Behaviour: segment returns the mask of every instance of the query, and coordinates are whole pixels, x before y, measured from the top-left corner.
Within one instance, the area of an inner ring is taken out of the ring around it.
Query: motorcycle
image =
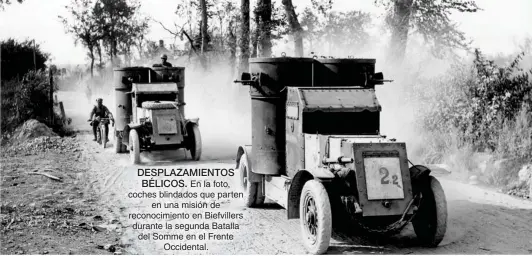
[[[91,128],[92,126],[94,121],[99,121],[96,134],[97,138],[97,142],[102,145],[104,149],[106,148],[106,144],[109,140],[107,135],[108,133],[108,126],[107,126],[112,119],[108,118],[105,118],[97,117],[93,120],[87,120],[90,122]],[[114,122],[112,122],[112,126],[114,127]]]

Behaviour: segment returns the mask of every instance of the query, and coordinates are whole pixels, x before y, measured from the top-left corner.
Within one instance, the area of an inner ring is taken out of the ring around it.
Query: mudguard
[[[121,135],[122,137],[122,142],[124,145],[129,146],[129,131],[132,129],[136,129],[141,128],[142,125],[139,123],[131,123],[126,125],[125,125]]]
[[[185,125],[189,125],[187,124],[191,123],[195,124],[199,126],[199,118],[194,118],[190,119],[186,119],[185,121]]]
[[[247,155],[246,156],[246,163],[250,171],[248,176],[248,180],[251,182],[261,182],[263,177],[263,175],[254,173],[253,170],[252,163],[251,159],[252,147],[251,145],[246,145],[244,146],[240,146],[237,151],[236,162],[236,169],[238,169],[240,164],[240,159],[243,154]]]
[[[287,214],[288,219],[294,219],[299,218],[299,203],[302,190],[305,183],[310,180],[317,179],[323,182],[334,179],[334,174],[328,170],[321,168],[310,170],[300,170],[295,174],[290,183],[290,187],[288,192]]]
[[[429,179],[430,174],[445,175],[452,173],[446,169],[447,166],[443,165],[438,165],[432,164],[430,165],[414,165],[409,168],[413,193],[416,194],[424,189],[430,188],[430,177]]]

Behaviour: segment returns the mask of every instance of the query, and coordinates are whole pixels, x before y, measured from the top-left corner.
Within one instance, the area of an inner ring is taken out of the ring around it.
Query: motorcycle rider
[[[109,118],[114,126],[114,119],[112,114],[107,107],[103,105],[103,100],[102,98],[98,98],[97,100],[96,98],[97,105],[94,106],[90,114],[90,117],[88,121],[92,123],[91,124],[93,131],[94,137],[93,141],[97,141],[97,128],[99,124],[98,118],[93,120],[93,115],[94,117],[105,118]],[[108,130],[109,132],[108,124],[105,124],[106,128],[106,135],[108,138]]]

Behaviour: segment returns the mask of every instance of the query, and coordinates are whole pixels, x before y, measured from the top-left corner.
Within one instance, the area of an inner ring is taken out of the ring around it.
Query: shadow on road
[[[445,237],[438,247],[434,248],[425,247],[419,243],[411,224],[407,225],[399,234],[388,237],[373,237],[357,234],[354,228],[346,228],[342,230],[337,228],[333,229],[333,241],[328,251],[329,254],[375,253],[398,254],[450,254],[454,253],[467,254],[532,254],[532,210],[506,207],[472,202],[467,200],[448,201],[448,224]],[[344,227],[347,220],[335,219],[332,221],[340,221]]]

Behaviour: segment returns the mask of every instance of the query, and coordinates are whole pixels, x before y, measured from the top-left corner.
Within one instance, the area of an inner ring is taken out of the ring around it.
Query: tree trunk
[[[239,65],[238,72],[240,73],[248,71],[249,67],[248,60],[250,56],[249,42],[250,36],[250,0],[241,0],[241,19],[239,47],[240,50],[238,64]]]
[[[200,0],[201,14],[202,15],[201,22],[201,50],[202,56],[207,49],[207,35],[208,31],[207,30],[208,20],[207,11],[206,0]]]
[[[303,31],[299,22],[291,0],[282,0],[282,3],[284,7],[286,15],[287,15],[293,39],[294,39],[294,48],[295,52],[294,53],[296,57],[302,57],[303,55],[303,40],[302,33]]]
[[[409,29],[410,23],[410,16],[411,16],[413,0],[395,0],[394,3],[392,21],[392,35],[390,45],[390,51],[389,55],[395,63],[401,64],[403,61],[405,55]]]
[[[259,38],[258,39],[258,57],[270,57],[272,54],[271,47],[272,49],[271,36],[271,0],[258,0],[257,3],[256,15],[257,15],[259,21],[257,25]]]
[[[91,62],[90,68],[91,78],[95,75],[93,75],[94,65],[95,59],[93,46],[90,46],[89,49],[90,56]]]
[[[228,39],[229,39],[227,44],[229,47],[230,51],[229,64],[231,68],[230,72],[231,76],[238,77],[239,74],[235,74],[236,71],[240,71],[238,68],[240,68],[240,65],[237,69],[237,57],[236,58],[237,49],[237,35],[236,37],[237,32],[233,24],[233,20],[231,20],[228,25]]]
[[[103,67],[102,58],[102,54],[100,42],[97,42],[96,44],[96,48],[99,59],[99,64],[101,69]]]
[[[255,11],[254,19],[256,26],[254,32],[253,30],[252,42],[251,57],[254,57],[252,58],[258,57],[258,50],[257,52],[259,37],[260,32],[258,27],[259,21],[259,17],[257,13],[256,12],[256,8]]]

